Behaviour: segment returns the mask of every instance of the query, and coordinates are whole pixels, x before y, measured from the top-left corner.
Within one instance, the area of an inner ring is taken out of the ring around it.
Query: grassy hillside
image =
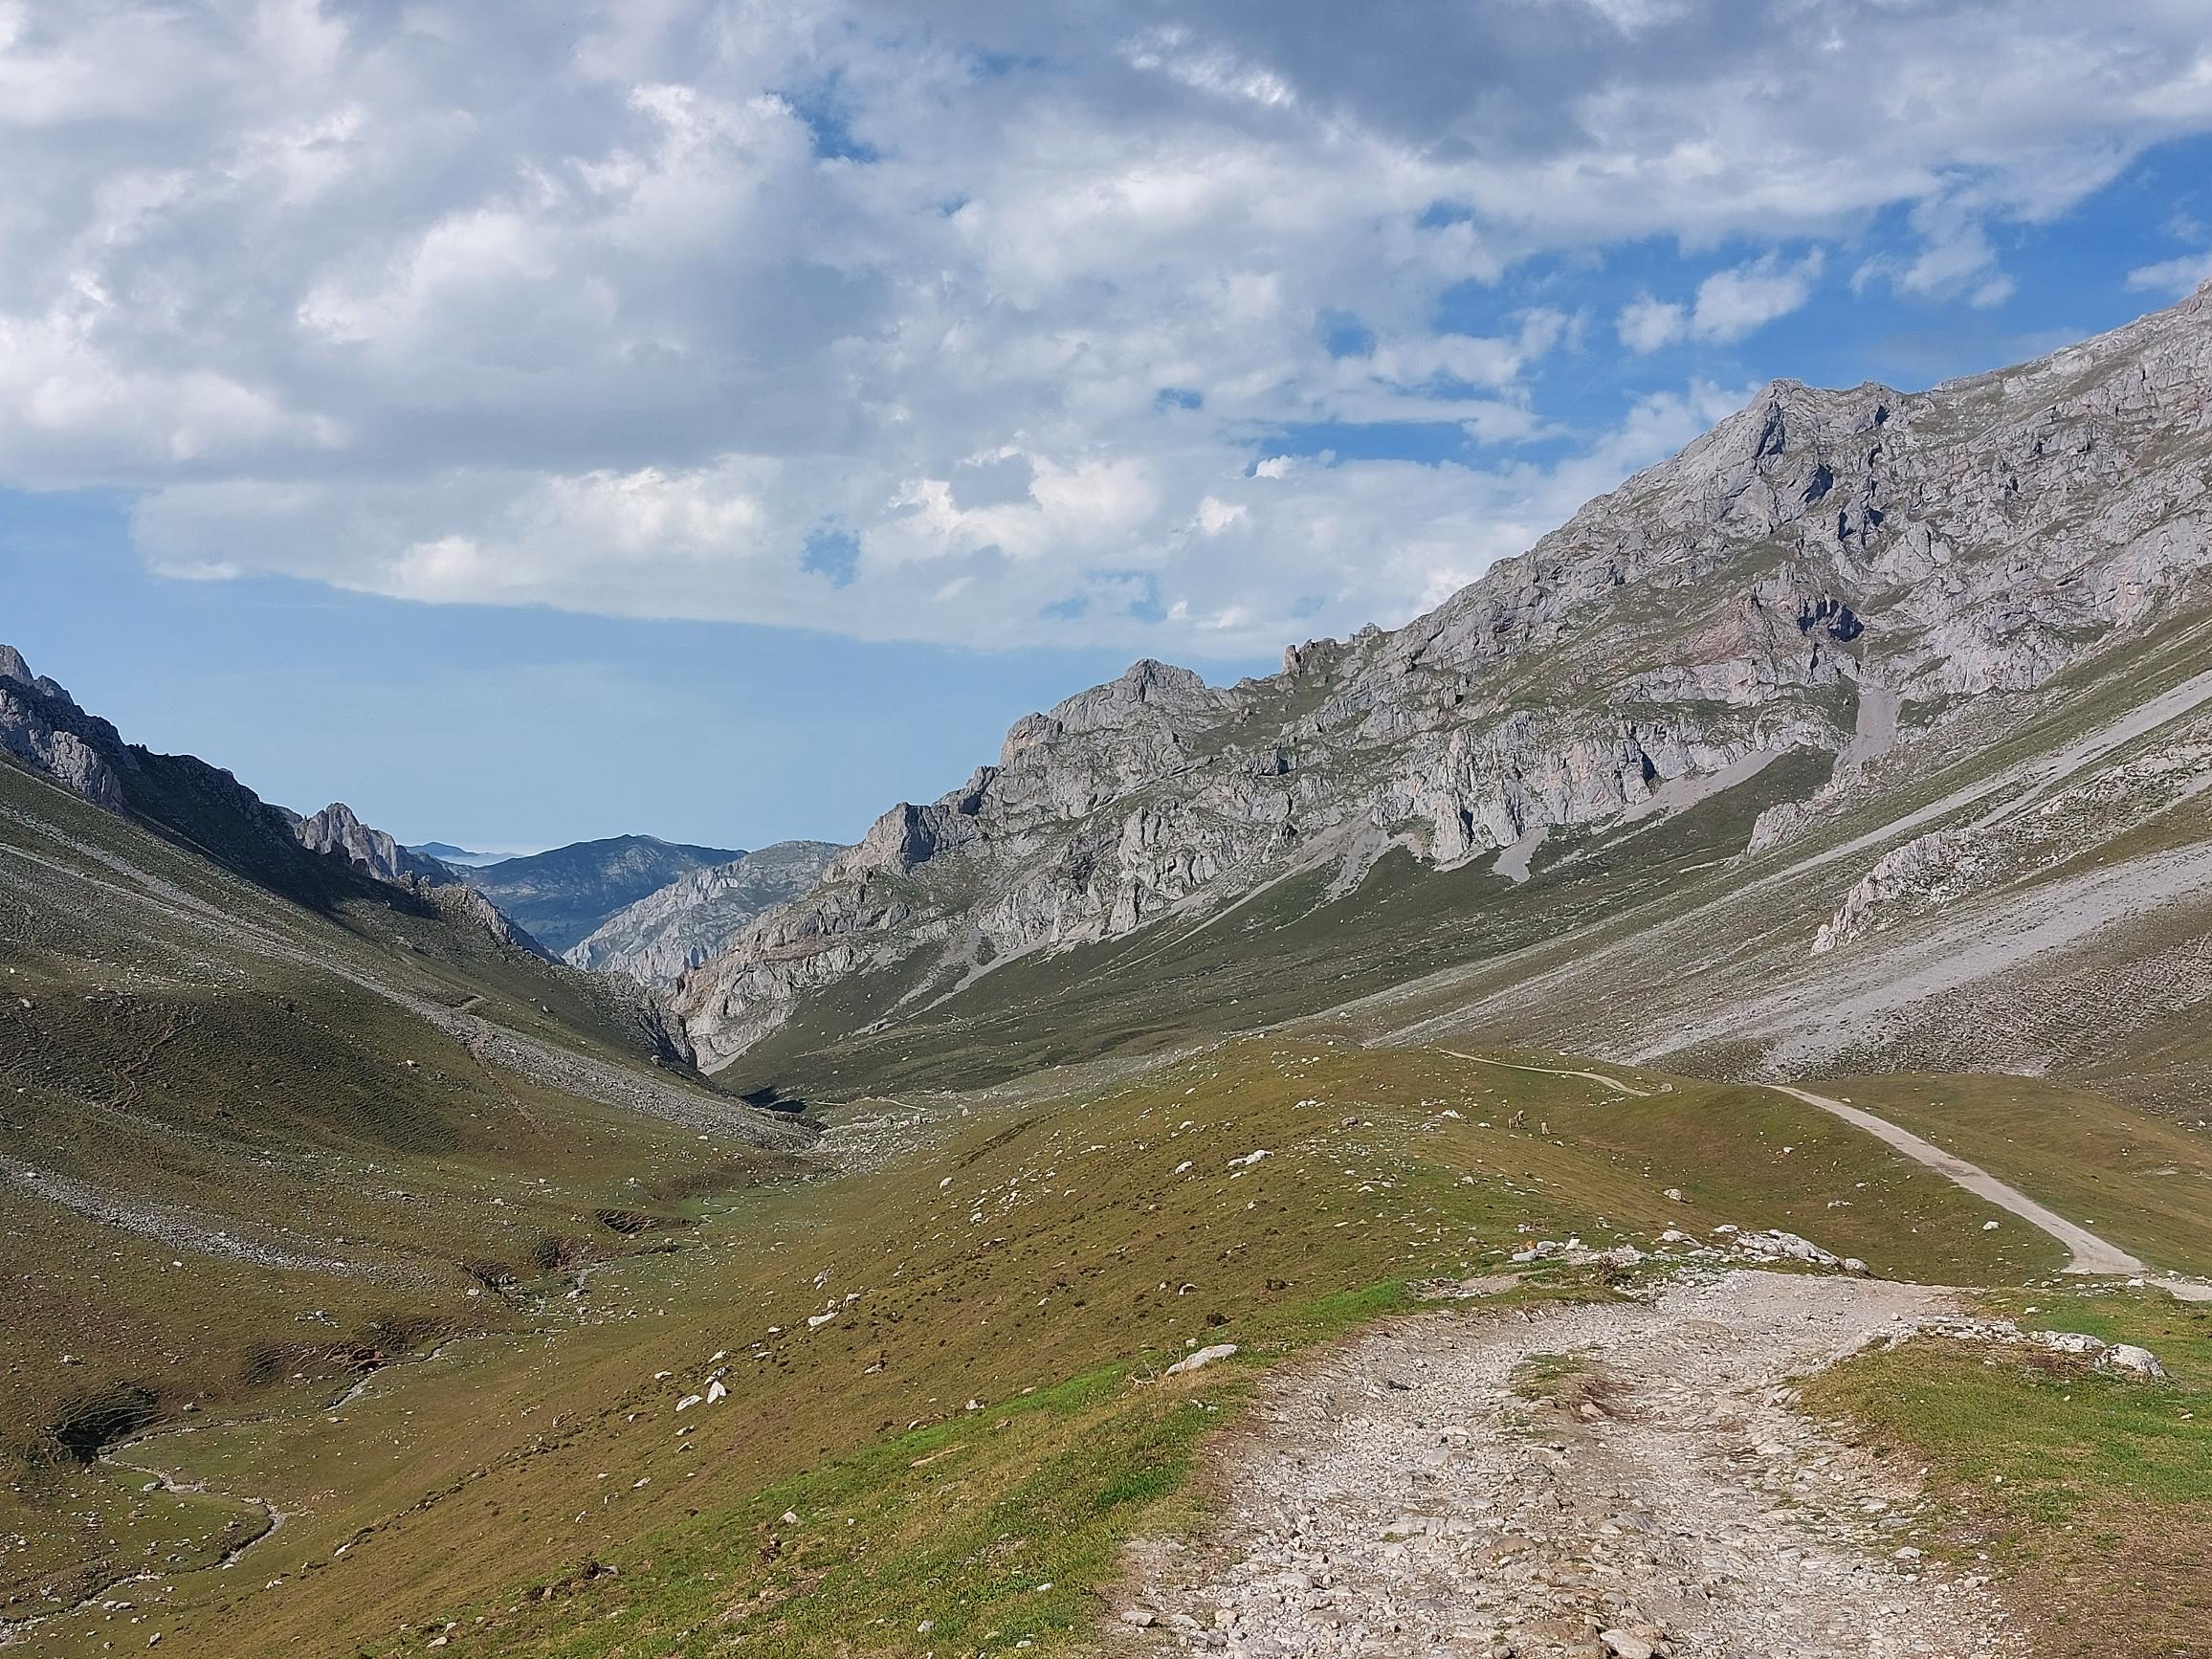
[[[2043,1659],[2131,1659],[2200,1653],[2212,1596],[2204,1566],[2212,1529],[2212,1315],[2201,1307],[2115,1294],[2079,1295],[2040,1291],[1991,1296],[1986,1310],[2039,1329],[2071,1331],[2152,1348],[2170,1374],[2158,1387],[2132,1383],[2063,1356],[1929,1338],[1854,1360],[1809,1384],[1806,1405],[1847,1420],[1854,1437],[1882,1454],[1926,1468],[1943,1500],[1940,1553],[1998,1578],[2035,1632],[2034,1650]]]
[[[1073,1650],[1087,1642],[1119,1538],[1183,1515],[1193,1447],[1235,1413],[1258,1366],[1407,1301],[1409,1281],[1498,1271],[1534,1239],[1655,1245],[1660,1231],[1782,1226],[1891,1274],[2019,1284],[2057,1266],[2059,1250],[2021,1228],[1982,1229],[1994,1211],[1845,1126],[1771,1092],[1677,1080],[1639,1100],[1581,1081],[1482,1066],[1443,1054],[1250,1037],[1117,1084],[874,1102],[836,1137],[855,1173],[753,1189],[683,1232],[680,1250],[610,1263],[517,1334],[472,1341],[382,1375],[341,1410],[302,1386],[254,1422],[157,1438],[130,1455],[232,1493],[260,1496],[290,1518],[233,1572],[180,1572],[132,1591],[133,1606],[40,1627],[50,1651],[73,1656],[165,1631],[171,1651],[237,1653],[410,1653],[452,1622],[454,1651],[487,1653],[912,1652]],[[1515,1295],[1603,1294],[1606,1271],[1537,1264]],[[1223,1340],[1241,1354],[1186,1380],[1158,1380],[1191,1346]],[[728,1398],[675,1409],[719,1379]]]
[[[740,1189],[785,1167],[805,1133],[747,1109],[670,1063],[665,1037],[616,984],[557,968],[398,891],[341,882],[312,910],[10,765],[0,765],[0,1226],[7,1341],[0,1384],[0,1617],[166,1556],[145,1535],[211,1513],[199,1499],[131,1495],[143,1516],[113,1513],[113,1480],[84,1460],[121,1436],[299,1395],[334,1395],[366,1371],[458,1332],[516,1328],[538,1294],[590,1263],[658,1245],[710,1194]],[[219,1526],[181,1551],[185,1559],[230,1541]]]
[[[1423,1045],[1422,1019],[1469,1053],[1504,1041],[1647,1052],[1655,1028],[1707,1073],[1744,1074],[1767,1051],[1696,1022],[1799,982],[1811,931],[1910,812],[1972,816],[1952,799],[2196,671],[2178,645],[1936,752],[1881,799],[1849,804],[1792,847],[1737,861],[1759,811],[1822,787],[1828,757],[1798,753],[1678,816],[1559,837],[1518,885],[1477,864],[1440,874],[1395,854],[1336,898],[1318,875],[1100,948],[1012,962],[935,1004],[919,959],[821,997],[717,1083],[818,1106],[828,1142],[683,1073],[641,1004],[415,904],[353,891],[305,908],[11,769],[0,776],[0,1279],[11,1293],[1,1390],[0,1621],[63,1659],[125,1648],[216,1655],[467,1653],[592,1659],[740,1652],[935,1655],[1092,1650],[1123,1539],[1202,1515],[1201,1454],[1282,1358],[1419,1301],[1427,1279],[1511,1275],[1453,1316],[1479,1319],[1530,1299],[1620,1294],[1685,1254],[1669,1228],[1725,1249],[1723,1227],[1789,1228],[1886,1275],[1996,1287],[1999,1306],[2061,1310],[2170,1345],[2189,1401],[2201,1316],[2054,1290],[2058,1246],[1825,1114],[1759,1088],[1599,1063],[1650,1093],[1482,1064]],[[1823,1400],[1948,1482],[1957,1540],[2009,1571],[2116,1582],[2132,1540],[2157,1539],[2159,1595],[2193,1607],[2181,1549],[2202,1546],[2202,1438],[2185,1416],[1997,1357],[1917,1343],[1847,1369]],[[2115,977],[2104,994],[2052,996],[2106,1056],[2047,1078],[1853,1074],[1825,1085],[1959,1152],[2170,1271],[2212,1271],[2196,1112],[2203,1041],[2185,996],[2146,997]],[[1659,1254],[1631,1266],[1511,1257],[1569,1237]],[[1166,1365],[1217,1341],[1240,1352],[1187,1378]],[[2043,1040],[2061,1024],[2047,1008],[2005,1027]],[[2033,1431],[2002,1445],[1990,1426],[2018,1409]]]

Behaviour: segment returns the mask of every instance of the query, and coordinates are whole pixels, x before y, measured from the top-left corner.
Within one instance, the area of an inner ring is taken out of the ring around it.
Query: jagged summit
[[[411,875],[430,880],[452,880],[443,867],[402,847],[391,834],[364,824],[347,805],[336,802],[301,820],[295,829],[302,844],[320,852],[338,852],[383,880],[395,881]]]
[[[265,888],[319,909],[362,896],[455,911],[498,940],[541,955],[538,945],[491,904],[453,885],[445,867],[409,852],[385,832],[365,825],[341,802],[306,818],[263,800],[228,771],[189,755],[163,755],[124,741],[112,723],[84,712],[59,684],[33,674],[19,650],[0,645],[0,752],[98,807],[129,817]]]

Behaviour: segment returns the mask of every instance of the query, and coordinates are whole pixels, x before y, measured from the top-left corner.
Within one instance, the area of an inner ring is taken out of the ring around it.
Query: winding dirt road
[[[1983,1199],[2018,1216],[2066,1246],[2069,1252],[2067,1273],[2141,1277],[2184,1301],[2212,1301],[2212,1285],[2154,1274],[2139,1258],[2046,1207],[1992,1175],[1895,1124],[1844,1101],[1795,1086],[1769,1084],[1769,1088],[1841,1117]]]

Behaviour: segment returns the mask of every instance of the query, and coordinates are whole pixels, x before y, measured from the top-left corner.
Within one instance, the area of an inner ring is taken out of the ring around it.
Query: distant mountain
[[[513,918],[551,951],[564,952],[630,904],[692,873],[742,857],[745,851],[667,843],[652,836],[627,835],[565,846],[476,868],[448,864],[445,868]]]
[[[631,903],[564,953],[564,960],[580,968],[625,973],[650,985],[663,985],[726,949],[760,916],[807,893],[844,847],[824,841],[782,842],[695,872]]]
[[[431,842],[409,847],[405,851],[453,866],[480,867],[501,862],[510,855],[479,852],[440,841]]]

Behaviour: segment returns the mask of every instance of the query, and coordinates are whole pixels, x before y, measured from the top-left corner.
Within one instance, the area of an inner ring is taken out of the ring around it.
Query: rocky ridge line
[[[2212,284],[2183,304],[2027,365],[1909,394],[1874,385],[1825,392],[1782,380],[1677,455],[1588,504],[1560,528],[1407,626],[1292,648],[1280,675],[1215,689],[1188,671],[1150,661],[1012,727],[998,761],[935,803],[894,807],[805,898],[764,915],[723,955],[682,976],[676,1006],[705,1064],[724,1065],[778,1028],[806,997],[858,975],[896,968],[906,984],[895,1018],[1028,954],[1094,942],[1219,904],[1301,870],[1325,870],[1344,892],[1392,847],[1441,869],[1495,853],[1537,832],[1670,809],[1792,747],[1847,754],[1870,697],[1902,743],[1963,700],[2040,687],[2069,665],[2133,638],[2202,581],[2212,506]],[[1843,788],[1804,805],[1813,813],[1847,803]]]

